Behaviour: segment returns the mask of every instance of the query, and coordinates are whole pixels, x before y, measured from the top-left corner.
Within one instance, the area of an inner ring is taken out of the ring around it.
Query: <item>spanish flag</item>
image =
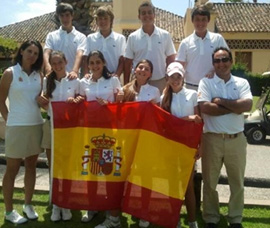
[[[176,227],[188,182],[194,163],[194,156],[200,140],[203,125],[185,121],[175,117],[149,102],[134,102],[119,104],[100,105],[96,102],[85,102],[78,104],[69,104],[62,102],[53,102],[53,144],[52,187],[52,202],[60,207],[81,210],[106,210],[119,209],[134,216],[165,227]]]

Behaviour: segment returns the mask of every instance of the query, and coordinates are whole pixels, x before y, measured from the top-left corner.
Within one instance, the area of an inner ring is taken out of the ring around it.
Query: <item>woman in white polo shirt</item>
[[[99,104],[104,105],[115,102],[117,98],[117,94],[122,91],[119,79],[115,76],[111,76],[111,72],[109,72],[106,66],[106,62],[102,52],[98,51],[99,50],[95,50],[90,52],[87,58],[87,62],[88,68],[90,72],[90,77],[81,79],[80,84],[80,95],[85,97],[86,101],[97,101]],[[80,221],[87,222],[91,221],[94,216],[97,212],[95,211],[87,211]]]
[[[124,97],[123,96],[123,101],[150,101],[156,104],[160,104],[160,94],[159,89],[155,87],[148,84],[148,82],[152,75],[153,71],[153,65],[151,61],[149,60],[144,59],[140,61],[139,61],[135,68],[135,73],[134,71],[135,79],[123,87]]]
[[[39,107],[36,101],[37,96],[40,94],[42,86],[42,76],[40,72],[43,62],[43,52],[42,47],[38,41],[25,41],[20,47],[13,61],[15,65],[5,70],[0,83],[0,111],[6,123],[5,149],[6,161],[7,162],[6,169],[3,179],[3,193],[6,212],[5,213],[5,220],[9,221],[15,224],[19,224],[27,222],[26,218],[21,216],[17,211],[13,209],[13,192],[15,179],[20,167],[22,159],[24,159],[25,171],[24,181],[25,187],[25,203],[23,206],[23,211],[26,215],[28,219],[37,219],[38,215],[31,204],[36,178],[36,164],[38,156],[41,151],[40,143],[41,143],[43,121]],[[9,110],[4,102],[9,98]]]
[[[184,69],[182,65],[178,62],[173,62],[168,66],[167,71],[167,85],[164,90],[161,100],[161,107],[175,116],[188,121],[192,121],[196,123],[201,123],[202,119],[199,115],[198,105],[197,100],[197,92],[193,90],[183,87],[184,81]],[[193,172],[192,172],[185,196],[185,201],[187,209],[188,214],[189,228],[198,228],[196,220],[196,205],[194,189],[193,184]],[[200,148],[199,148],[194,158],[196,160],[200,158]],[[178,228],[182,227],[179,220]]]
[[[66,70],[67,61],[65,56],[63,52],[59,51],[52,51],[49,56],[49,62],[52,68],[52,72],[44,78],[43,85],[43,96],[38,97],[38,101],[41,106],[48,110],[47,120],[45,122],[43,126],[43,134],[41,146],[42,148],[46,149],[47,157],[51,167],[51,120],[50,122],[51,110],[48,104],[53,101],[65,101],[69,103],[77,103],[82,101],[84,97],[78,96],[79,92],[79,79],[72,80],[68,78],[68,73]],[[62,220],[66,221],[71,219],[72,215],[69,209],[61,208],[54,204],[53,207],[51,218],[52,221],[57,221]]]

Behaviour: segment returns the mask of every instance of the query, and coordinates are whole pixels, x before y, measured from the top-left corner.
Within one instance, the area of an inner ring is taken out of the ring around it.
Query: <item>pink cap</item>
[[[170,76],[174,74],[174,73],[178,73],[179,74],[183,77],[184,77],[185,71],[182,65],[183,64],[181,64],[178,62],[172,62],[167,68],[167,75]]]

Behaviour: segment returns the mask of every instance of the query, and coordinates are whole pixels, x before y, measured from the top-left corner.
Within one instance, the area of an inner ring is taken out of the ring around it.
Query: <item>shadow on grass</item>
[[[0,187],[0,220],[1,228],[12,228],[16,227],[21,228],[49,228],[53,227],[62,228],[93,228],[105,220],[105,212],[99,212],[90,223],[82,223],[81,218],[84,211],[72,210],[72,220],[67,222],[62,221],[56,222],[51,222],[50,219],[52,206],[49,206],[48,201],[49,197],[47,192],[36,191],[33,198],[33,204],[35,208],[39,214],[39,219],[35,221],[29,221],[25,224],[19,225],[16,226],[7,221],[4,221],[4,204],[3,199],[2,190]],[[245,205],[244,211],[244,215],[243,224],[245,228],[270,228],[270,206],[261,206]],[[121,222],[122,228],[138,228],[139,219],[131,216],[127,214],[123,213],[121,217]],[[24,202],[24,194],[22,189],[16,189],[14,193],[14,208],[20,213],[22,213],[22,206]],[[221,218],[219,224],[219,228],[227,228],[227,224],[226,215],[228,211],[227,204],[221,204]],[[182,228],[188,228],[188,218],[185,206],[183,206],[182,211],[181,220]],[[204,223],[202,217],[201,211],[197,211],[197,218],[198,224],[200,228],[204,227]],[[158,228],[160,227],[152,224],[148,228]]]

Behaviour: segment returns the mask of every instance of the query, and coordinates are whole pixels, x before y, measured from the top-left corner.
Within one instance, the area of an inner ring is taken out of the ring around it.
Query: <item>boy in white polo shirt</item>
[[[79,76],[79,71],[81,66],[82,58],[84,52],[86,47],[86,36],[80,32],[75,29],[72,25],[73,16],[74,12],[73,8],[70,4],[66,3],[60,3],[56,9],[56,13],[61,23],[61,27],[57,30],[49,33],[46,38],[44,49],[44,60],[45,74],[47,75],[51,70],[51,66],[49,62],[49,57],[50,53],[54,50],[62,51],[65,55],[67,59],[67,64],[66,68],[69,73],[69,78],[75,78]]]
[[[184,67],[186,72],[185,75],[185,86],[190,89],[197,90],[200,79],[206,76],[213,77],[214,69],[212,63],[211,56],[214,50],[218,47],[228,47],[224,39],[220,34],[210,32],[206,29],[210,20],[210,13],[204,6],[200,6],[195,8],[192,12],[192,22],[194,26],[194,32],[183,40],[182,41],[179,47],[178,52],[176,57],[176,61],[179,61]]]
[[[86,75],[88,72],[88,66],[86,59],[90,52],[96,50],[101,51],[104,56],[106,61],[106,65],[108,69],[112,74],[114,76],[120,77],[123,71],[124,63],[124,53],[126,45],[126,38],[121,34],[112,31],[114,16],[111,6],[107,5],[108,6],[102,6],[97,9],[96,16],[96,21],[98,28],[99,26],[99,31],[95,33],[88,35],[86,43],[86,51],[84,54],[84,71]]]
[[[151,80],[149,80],[149,84],[160,89],[161,94],[166,84],[165,73],[166,75],[166,66],[174,61],[176,52],[174,46],[173,42],[169,33],[163,29],[159,28],[154,25],[155,13],[154,7],[151,2],[144,2],[139,6],[138,13],[139,13],[138,17],[142,23],[142,27],[129,35],[125,55],[124,80],[124,84],[129,83],[132,66],[134,68],[141,59],[146,59],[150,60],[153,64],[153,74]]]

